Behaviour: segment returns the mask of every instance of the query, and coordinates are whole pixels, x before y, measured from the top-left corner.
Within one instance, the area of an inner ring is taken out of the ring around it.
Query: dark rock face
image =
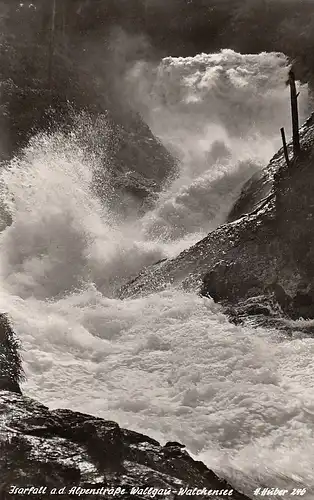
[[[262,296],[276,300],[283,312],[294,318],[314,318],[314,263],[313,238],[314,204],[313,200],[314,184],[314,116],[311,116],[300,131],[302,152],[287,168],[282,149],[276,154],[263,174],[246,185],[238,203],[229,217],[232,222],[218,228],[201,241],[175,258],[146,269],[132,283],[121,290],[121,297],[125,297],[162,289],[171,283],[194,289],[198,289],[202,295],[208,295],[221,302],[236,304],[253,297]],[[237,216],[241,216],[236,220],[232,220]]]
[[[21,360],[19,354],[19,345],[10,326],[9,322],[6,316],[0,313],[0,390],[7,390],[18,393],[21,393],[19,382],[22,376]]]
[[[107,144],[106,169],[100,173],[100,189],[97,193],[108,202],[108,186],[102,182],[102,178],[110,173],[110,180],[112,191],[112,199],[115,205],[120,207],[123,213],[128,214],[132,208],[136,208],[140,205],[143,211],[152,206],[158,192],[162,190],[165,185],[177,172],[177,161],[153,134],[141,117],[135,112],[126,108],[116,116],[113,112],[110,116],[110,125],[111,133]],[[102,186],[105,188],[102,193]]]
[[[232,490],[231,486],[219,478],[202,463],[193,460],[179,443],[169,443],[163,447],[156,441],[146,436],[120,428],[117,423],[67,410],[49,411],[47,407],[33,400],[19,394],[3,391],[0,394],[0,469],[1,479],[0,492],[1,498],[9,498],[20,499],[18,488],[47,488],[39,494],[41,499],[51,498],[51,490],[63,491],[63,497],[70,498],[75,497],[73,488],[77,488],[76,496],[80,490],[83,499],[95,498],[95,494],[82,491],[92,489],[100,491],[103,487],[102,498],[112,498],[107,489],[118,488],[125,489],[125,493],[116,494],[120,498],[145,498],[142,494],[130,493],[132,488],[152,488],[170,490],[171,493],[158,495],[159,498],[175,499],[180,488],[204,488],[221,491]],[[247,500],[246,496],[234,490],[228,498],[236,500]],[[13,485],[17,488],[14,494],[9,494]],[[223,494],[214,496],[218,499],[226,498]],[[183,494],[179,498],[189,498]]]

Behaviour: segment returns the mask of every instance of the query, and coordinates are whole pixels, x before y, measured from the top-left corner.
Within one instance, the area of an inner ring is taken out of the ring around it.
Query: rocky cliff
[[[9,323],[5,315],[0,316],[0,500],[13,499],[18,500],[29,494],[32,498],[49,499],[53,495],[59,498],[112,498],[137,499],[157,497],[172,500],[176,498],[189,498],[199,490],[197,498],[207,498],[209,489],[216,491],[215,497],[219,500],[226,498],[237,500],[249,500],[246,496],[238,492],[225,481],[220,479],[201,462],[193,460],[181,444],[176,442],[168,442],[163,446],[157,441],[139,433],[120,428],[117,423],[92,416],[66,410],[49,411],[47,407],[21,394],[19,383],[21,376],[21,363],[19,355],[19,347]]]
[[[313,114],[300,130],[301,142],[301,154],[295,159],[289,144],[290,158],[289,168],[286,164],[282,149],[275,155],[264,172],[247,183],[238,201],[229,217],[230,222],[220,227],[195,245],[171,260],[166,260],[146,269],[121,291],[121,298],[155,291],[166,287],[170,284],[196,289],[201,293],[228,304],[236,304],[259,297],[262,302],[275,301],[284,313],[294,318],[314,318],[314,261],[313,244],[314,204],[313,199],[314,177],[314,119]]]
[[[110,201],[116,209],[117,205],[124,216],[134,209],[144,210],[152,206],[158,192],[162,190],[166,183],[176,175],[177,167],[177,161],[153,134],[148,126],[142,119],[139,114],[126,106],[121,111],[121,106],[115,106],[111,104],[112,108],[104,113],[98,113],[100,106],[96,110],[96,115],[84,116],[84,122],[90,123],[90,131],[82,141],[90,151],[92,156],[97,151],[98,162],[102,158],[103,167],[98,172],[97,186],[96,190],[101,199],[106,200],[106,205],[110,207]]]

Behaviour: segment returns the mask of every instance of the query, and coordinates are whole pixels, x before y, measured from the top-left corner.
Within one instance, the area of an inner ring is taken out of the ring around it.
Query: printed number
[[[306,494],[306,490],[305,488],[301,489],[296,489],[294,488],[291,493],[291,495],[296,496],[302,496]]]

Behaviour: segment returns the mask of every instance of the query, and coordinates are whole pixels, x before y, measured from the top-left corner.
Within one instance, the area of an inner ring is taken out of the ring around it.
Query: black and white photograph
[[[314,500],[314,0],[0,0],[0,500],[104,499],[131,500]]]

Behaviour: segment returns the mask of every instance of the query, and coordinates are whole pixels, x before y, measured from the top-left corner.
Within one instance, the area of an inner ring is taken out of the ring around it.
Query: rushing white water
[[[61,134],[34,138],[22,157],[15,159],[1,176],[4,205],[12,214],[13,223],[0,236],[1,311],[7,312],[22,343],[26,381],[23,391],[53,408],[66,407],[115,420],[121,425],[148,434],[160,440],[179,440],[215,470],[243,488],[251,497],[254,485],[314,487],[313,467],[314,449],[314,394],[313,390],[314,338],[286,337],[275,331],[231,325],[219,306],[208,299],[174,289],[142,298],[120,301],[113,297],[115,288],[146,265],[166,256],[175,254],[222,221],[243,179],[276,150],[278,125],[288,126],[287,100],[285,59],[276,55],[242,56],[229,52],[214,56],[200,56],[194,60],[165,60],[158,71],[158,84],[154,85],[155,98],[160,100],[160,80],[168,92],[170,83],[178,86],[172,110],[173,122],[167,120],[167,107],[150,108],[151,123],[157,134],[179,152],[182,160],[182,173],[161,196],[153,211],[124,225],[93,194],[92,184],[95,161],[82,150],[76,136],[66,137]],[[202,121],[202,129],[179,148],[174,123],[176,114],[179,137],[188,137],[192,128],[179,117],[183,112],[193,121],[193,109]],[[186,84],[195,89],[195,72],[201,58],[206,80],[200,78],[202,92],[198,99],[189,98],[188,107],[184,112]],[[227,87],[221,61],[229,55],[228,73],[236,76],[233,87]],[[215,106],[207,105],[208,88],[215,88]],[[239,101],[239,107],[228,112],[227,99]],[[230,122],[241,124],[241,134],[230,128]],[[206,137],[207,147],[199,138],[208,130],[215,133]],[[172,76],[178,65],[185,79]],[[222,74],[221,91],[217,74]],[[250,127],[254,113],[254,134]],[[252,92],[252,108],[247,99]],[[242,112],[241,100],[248,111]],[[269,98],[272,104],[265,108]]]
[[[217,54],[203,54],[187,58],[165,58],[157,68],[146,62],[138,62],[126,76],[131,96],[155,134],[181,161],[181,170],[179,178],[163,196],[153,214],[148,214],[148,232],[150,236],[159,235],[172,238],[178,238],[189,232],[207,232],[223,222],[243,183],[256,171],[268,163],[269,159],[281,145],[280,129],[283,125],[289,138],[290,131],[289,89],[286,84],[287,76],[287,58],[281,53],[243,55],[227,49]],[[301,117],[305,118],[307,111],[307,91],[304,87],[300,93],[299,102]]]

